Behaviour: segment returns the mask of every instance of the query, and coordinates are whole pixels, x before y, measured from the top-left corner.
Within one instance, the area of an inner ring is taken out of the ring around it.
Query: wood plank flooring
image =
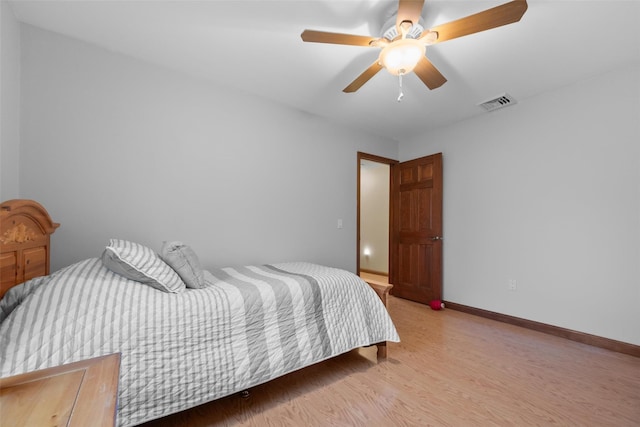
[[[389,310],[402,339],[402,343],[389,343],[387,361],[376,362],[375,347],[357,350],[253,388],[247,400],[235,395],[177,414],[147,423],[147,427],[185,426],[192,427],[217,426],[585,426],[640,426],[640,359],[514,326],[452,310],[432,311],[426,306],[390,296]]]

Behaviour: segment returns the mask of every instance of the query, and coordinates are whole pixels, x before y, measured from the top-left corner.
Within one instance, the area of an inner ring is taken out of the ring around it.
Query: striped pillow
[[[102,262],[108,269],[129,279],[149,285],[163,292],[177,293],[183,291],[186,287],[184,283],[174,270],[165,263],[154,251],[147,247],[142,245],[124,240],[116,239],[110,239],[109,245],[105,249],[102,255]]]
[[[205,287],[204,273],[198,257],[191,247],[178,241],[168,242],[165,241],[160,252],[160,258],[168,264],[181,278],[184,282],[187,288],[198,289]]]

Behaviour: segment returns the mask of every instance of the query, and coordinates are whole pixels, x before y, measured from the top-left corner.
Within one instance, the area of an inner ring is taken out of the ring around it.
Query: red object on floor
[[[444,305],[441,300],[431,300],[429,304],[432,310],[440,310],[442,309]]]

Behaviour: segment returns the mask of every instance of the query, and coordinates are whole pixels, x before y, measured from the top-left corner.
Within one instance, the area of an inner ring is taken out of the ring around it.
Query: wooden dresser
[[[48,275],[50,270],[50,236],[60,224],[54,223],[44,207],[35,201],[22,199],[15,199],[0,203],[0,299],[9,288],[35,277]]]
[[[7,426],[42,427],[46,426],[91,427],[113,427],[115,423],[120,362],[120,352],[86,360],[0,379],[0,425]]]

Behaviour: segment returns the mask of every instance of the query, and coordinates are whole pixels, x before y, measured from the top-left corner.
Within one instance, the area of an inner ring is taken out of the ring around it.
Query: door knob
[[[442,240],[444,239],[440,236],[435,236],[430,238],[432,239],[430,240],[435,241]]]

